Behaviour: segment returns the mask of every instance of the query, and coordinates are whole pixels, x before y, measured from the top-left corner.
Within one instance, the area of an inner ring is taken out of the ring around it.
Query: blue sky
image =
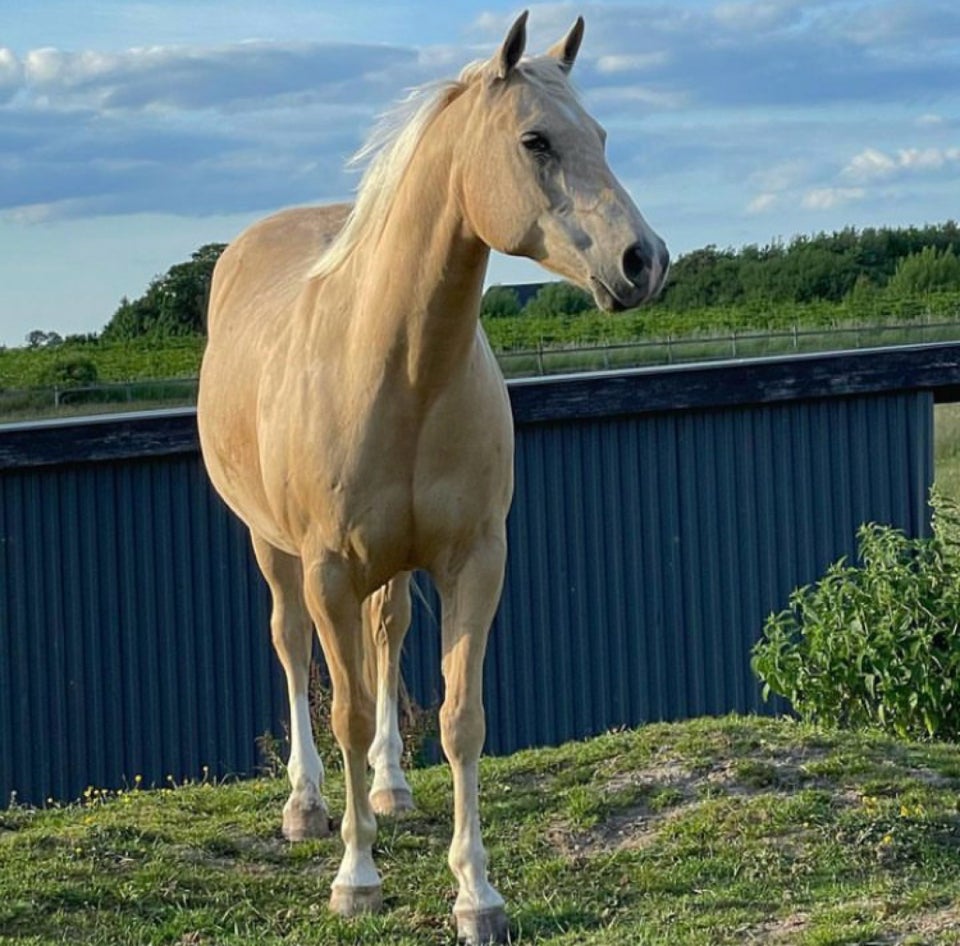
[[[467,0],[459,3],[183,0],[51,0],[0,0],[0,344],[19,345],[33,328],[69,333],[101,330],[123,295],[138,296],[150,280],[206,242],[229,240],[248,223],[282,206],[348,198],[357,178],[342,167],[379,113],[411,86],[454,75],[465,62],[492,53],[521,6],[496,0]],[[579,12],[587,19],[586,39],[573,76],[588,108],[608,128],[610,162],[674,255],[709,244],[737,246],[844,227],[920,225],[960,217],[960,7],[952,0],[664,0],[660,3],[599,2],[531,4],[529,49],[540,50],[561,36]],[[534,266],[495,256],[488,282],[539,279]]]

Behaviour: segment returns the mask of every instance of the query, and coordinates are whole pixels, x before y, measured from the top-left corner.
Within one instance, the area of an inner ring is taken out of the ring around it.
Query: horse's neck
[[[428,152],[416,157],[397,193],[381,234],[370,234],[358,248],[352,277],[357,281],[355,327],[368,355],[387,368],[403,372],[406,384],[430,394],[450,382],[451,377],[465,366],[475,343],[481,291],[490,250],[466,229],[456,194],[450,185],[449,163]]]

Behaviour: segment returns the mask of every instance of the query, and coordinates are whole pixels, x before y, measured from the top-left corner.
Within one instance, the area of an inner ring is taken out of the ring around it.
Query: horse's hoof
[[[289,804],[284,808],[282,829],[284,837],[291,842],[328,837],[332,832],[332,824],[325,806],[322,802],[307,807],[300,805],[293,805]]]
[[[334,885],[331,889],[330,908],[333,912],[343,917],[349,917],[379,913],[383,907],[382,889],[380,885],[373,886],[353,887]]]
[[[509,942],[509,927],[505,910],[501,906],[490,909],[482,910],[461,910],[455,912],[458,931],[458,942],[467,946],[482,946],[482,944],[500,944]]]
[[[415,810],[415,807],[411,791],[403,788],[392,788],[378,790],[370,794],[370,803],[375,813],[379,815],[392,815]]]

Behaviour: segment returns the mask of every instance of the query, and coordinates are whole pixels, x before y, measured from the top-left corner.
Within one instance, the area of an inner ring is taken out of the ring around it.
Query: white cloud
[[[802,159],[793,158],[778,162],[772,166],[756,172],[750,178],[751,185],[756,187],[763,192],[769,192],[778,193],[784,191],[801,183],[809,177],[810,171],[808,161]]]
[[[606,107],[616,107],[621,108],[642,105],[655,109],[672,110],[680,109],[689,103],[685,93],[671,90],[653,88],[641,85],[620,85],[603,87],[591,90],[586,93],[586,98],[589,103]]]
[[[664,50],[646,53],[627,53],[607,54],[599,56],[596,61],[596,70],[604,75],[648,70],[665,65],[670,59],[670,54]]]
[[[21,64],[10,48],[0,47],[0,104],[12,98],[23,84],[23,70]]]
[[[415,50],[383,45],[247,42],[227,46],[161,47],[132,48],[119,53],[72,52],[46,47],[29,51],[22,62],[27,89],[59,108],[146,109],[157,106],[182,110],[236,107],[265,107],[270,100],[295,96],[312,101],[381,101],[388,90],[415,84],[429,77]]]
[[[852,158],[842,172],[845,177],[862,181],[887,177],[894,173],[897,168],[897,161],[889,155],[875,148],[867,148]]]
[[[749,2],[726,2],[718,4],[713,11],[713,15],[720,24],[733,29],[747,31],[776,29],[793,23],[798,19],[800,4],[797,0],[749,0]]]
[[[865,188],[855,187],[821,187],[809,190],[804,194],[801,202],[803,207],[810,210],[829,210],[848,203],[861,200],[866,196]]]
[[[746,212],[752,215],[765,213],[770,211],[776,209],[780,202],[781,196],[775,193],[766,192],[755,196],[748,204],[746,208]]]
[[[913,147],[900,149],[892,154],[873,148],[868,148],[853,157],[843,170],[842,174],[847,179],[862,182],[888,178],[901,173],[936,171],[949,164],[960,162],[960,147],[941,148],[935,147],[920,148]]]
[[[934,148],[909,148],[898,151],[898,164],[906,170],[936,170],[948,163],[960,160],[960,148],[950,148],[946,149]]]

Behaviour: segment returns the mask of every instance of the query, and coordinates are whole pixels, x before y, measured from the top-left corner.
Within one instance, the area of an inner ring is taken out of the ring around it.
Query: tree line
[[[873,294],[894,293],[903,297],[943,290],[960,290],[960,226],[952,220],[943,224],[904,228],[855,228],[734,249],[710,245],[683,255],[674,262],[667,285],[655,306],[675,312],[734,306],[755,310],[784,303],[837,302],[853,298],[868,301]],[[99,336],[74,337],[70,341],[113,342],[148,337],[171,337],[204,334],[211,273],[226,244],[212,243],[200,247],[188,261],[178,263],[152,281],[140,298],[123,299]],[[567,282],[550,282],[522,305],[516,291],[508,286],[491,286],[484,295],[480,315],[486,320],[523,317],[575,316],[594,309],[592,296]],[[28,336],[28,347],[48,347],[63,341],[54,333],[35,331]]]

